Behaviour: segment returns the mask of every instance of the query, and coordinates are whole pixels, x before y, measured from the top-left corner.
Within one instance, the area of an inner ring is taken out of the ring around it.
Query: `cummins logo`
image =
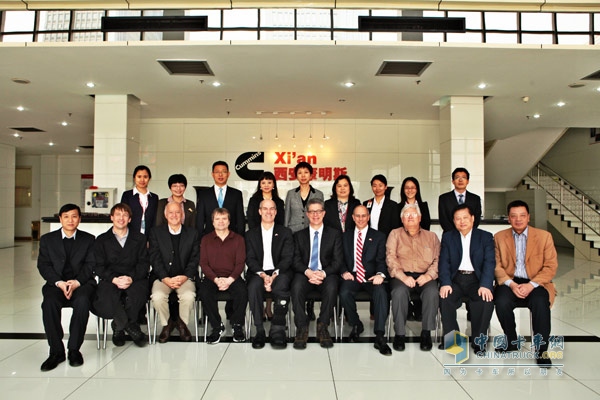
[[[252,170],[248,168],[248,165],[252,163],[264,163],[264,152],[247,152],[239,155],[235,163],[235,169],[238,175],[241,179],[250,181],[254,181],[258,180],[261,175],[264,171],[263,169],[257,170]]]

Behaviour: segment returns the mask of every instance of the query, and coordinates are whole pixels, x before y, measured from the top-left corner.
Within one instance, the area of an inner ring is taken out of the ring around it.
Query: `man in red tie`
[[[369,213],[366,207],[361,205],[356,207],[353,212],[352,217],[355,223],[355,229],[344,233],[343,242],[345,261],[341,275],[343,279],[340,288],[340,302],[346,313],[349,323],[352,327],[349,340],[356,341],[364,330],[364,327],[358,316],[355,299],[356,294],[363,290],[368,292],[373,299],[375,320],[374,331],[376,336],[374,346],[383,355],[389,356],[392,352],[384,337],[385,323],[388,313],[388,296],[384,281],[387,271],[385,260],[386,238],[384,234],[368,227]]]

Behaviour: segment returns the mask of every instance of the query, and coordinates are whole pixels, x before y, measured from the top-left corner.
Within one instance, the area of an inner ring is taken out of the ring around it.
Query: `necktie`
[[[223,188],[219,188],[218,200],[218,204],[221,209],[223,206]]]
[[[461,204],[465,203],[464,202],[463,198],[464,196],[463,194],[459,194],[459,199],[458,203]]]
[[[365,282],[365,270],[362,264],[362,258],[363,244],[362,233],[363,232],[359,231],[356,246],[356,278],[358,283],[362,283]]]
[[[311,254],[310,265],[310,269],[314,271],[318,271],[318,252],[319,246],[318,231],[315,231],[312,249]]]

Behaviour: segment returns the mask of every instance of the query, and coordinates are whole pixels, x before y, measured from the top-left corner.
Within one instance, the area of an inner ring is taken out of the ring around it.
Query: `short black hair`
[[[456,212],[461,210],[466,209],[471,216],[474,216],[474,212],[470,205],[468,205],[465,203],[464,203],[456,206],[453,210],[453,217]]]
[[[227,171],[229,171],[229,168],[227,162],[220,160],[219,161],[215,161],[212,166],[212,171],[214,171],[215,167],[221,165],[226,167]]]
[[[139,165],[137,166],[136,166],[133,172],[133,178],[135,179],[137,172],[145,170],[148,172],[148,175],[151,180],[152,176],[150,169],[148,167],[144,165]]]
[[[380,174],[374,175],[370,182],[371,184],[372,185],[375,180],[379,180],[380,181],[385,185],[387,186],[388,182],[387,183],[387,179],[384,175]]]
[[[466,174],[467,176],[467,180],[471,179],[470,178],[470,174],[466,168],[462,167],[456,167],[452,173],[452,180],[454,180],[455,174],[459,172],[467,173]]]
[[[73,210],[77,210],[79,216],[81,216],[81,210],[79,206],[75,204],[69,203],[62,206],[59,211],[59,217],[62,217],[62,214]]]
[[[520,200],[514,200],[507,205],[507,215],[510,214],[510,209],[512,208],[521,207],[525,207],[526,210],[529,215],[529,208],[528,204],[524,201]]]
[[[311,177],[313,173],[313,168],[311,164],[307,162],[303,161],[301,162],[299,162],[294,168],[294,174],[297,175],[298,170],[301,168],[305,168],[309,170]]]
[[[178,183],[182,183],[187,189],[187,181],[186,177],[182,174],[174,174],[170,176],[168,180],[168,186],[170,189],[172,185]]]

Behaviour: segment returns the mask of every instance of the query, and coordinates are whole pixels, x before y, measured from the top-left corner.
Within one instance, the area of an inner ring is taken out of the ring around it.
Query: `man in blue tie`
[[[454,210],[458,205],[467,204],[473,212],[474,216],[474,228],[478,227],[482,215],[481,200],[478,195],[467,191],[467,187],[469,183],[470,174],[466,168],[458,167],[452,172],[452,182],[455,189],[439,196],[438,205],[438,214],[440,224],[444,232],[455,230],[454,219]]]
[[[321,294],[321,305],[317,328],[317,334],[321,347],[328,348],[333,347],[333,342],[328,331],[328,326],[333,314],[333,308],[336,302],[339,276],[344,261],[342,235],[340,231],[323,225],[323,220],[325,213],[323,200],[315,198],[308,201],[306,214],[309,220],[309,227],[295,233],[294,237],[295,247],[293,268],[296,273],[291,288],[291,292],[297,332],[293,348],[300,349],[305,349],[308,338],[308,320],[305,308],[307,293],[316,290]]]

